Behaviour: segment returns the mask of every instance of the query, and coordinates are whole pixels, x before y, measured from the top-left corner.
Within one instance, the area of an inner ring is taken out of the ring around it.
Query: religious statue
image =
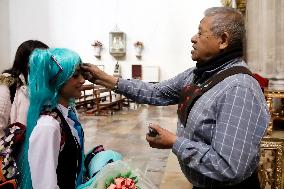
[[[116,62],[118,63],[116,63],[113,75],[117,77],[121,77],[121,71],[118,61]]]

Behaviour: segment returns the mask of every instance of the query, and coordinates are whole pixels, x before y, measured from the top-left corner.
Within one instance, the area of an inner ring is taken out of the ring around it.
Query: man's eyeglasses
[[[56,64],[59,69],[55,76],[50,79],[49,82],[51,84],[55,82],[59,75],[63,70],[63,69],[56,59],[52,54],[51,57],[51,58]]]

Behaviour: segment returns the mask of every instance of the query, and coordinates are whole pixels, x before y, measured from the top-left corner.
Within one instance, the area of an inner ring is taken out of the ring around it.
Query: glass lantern
[[[126,55],[126,34],[124,32],[114,31],[109,33],[109,50],[111,55],[115,57],[122,57]]]

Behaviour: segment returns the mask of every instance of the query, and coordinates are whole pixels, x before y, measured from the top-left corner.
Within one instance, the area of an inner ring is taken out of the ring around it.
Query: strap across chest
[[[226,78],[233,75],[241,73],[243,74],[247,74],[253,76],[250,70],[249,71],[246,67],[240,66],[236,66],[223,71],[216,74],[211,77],[202,84],[200,85],[193,84],[185,85],[182,90],[179,101],[177,113],[180,121],[183,125],[185,128],[188,116],[188,115],[192,108],[194,104],[202,95],[213,87],[217,84],[222,81]]]

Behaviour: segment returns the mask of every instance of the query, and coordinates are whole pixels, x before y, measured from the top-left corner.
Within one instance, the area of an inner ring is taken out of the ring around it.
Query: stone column
[[[274,83],[278,83],[284,88],[284,0],[247,0],[246,15],[247,37],[247,60],[248,64],[252,71],[261,75],[264,77],[269,78],[271,84]]]

